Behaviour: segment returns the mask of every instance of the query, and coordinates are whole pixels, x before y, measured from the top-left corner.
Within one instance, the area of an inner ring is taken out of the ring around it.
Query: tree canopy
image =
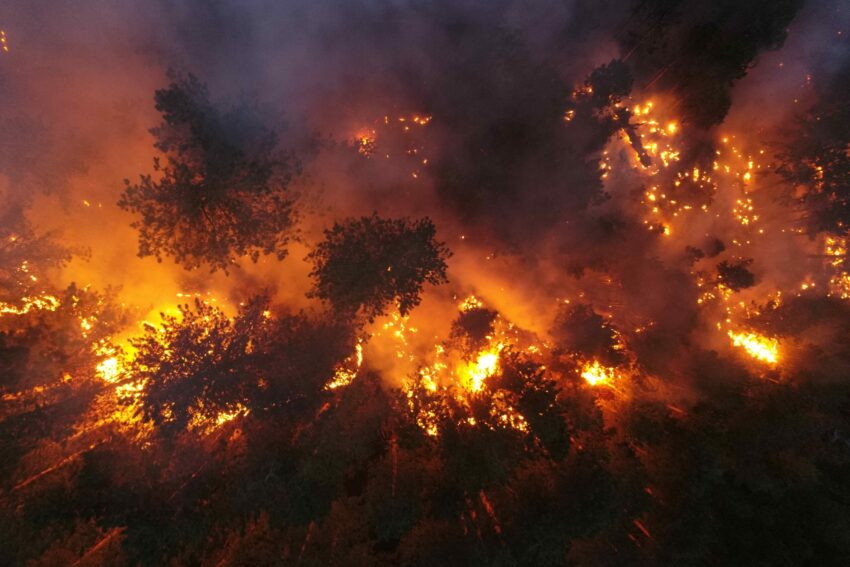
[[[421,302],[420,295],[425,284],[437,285],[447,282],[447,261],[451,254],[446,245],[436,239],[436,228],[430,219],[384,219],[374,215],[336,223],[324,233],[325,237],[306,258],[314,263],[310,275],[315,283],[310,294],[330,303],[337,312],[353,314],[361,313],[370,321],[386,312],[388,306],[394,302],[403,316]]]
[[[249,256],[254,262],[263,254],[284,258],[295,224],[294,196],[288,186],[300,168],[292,153],[280,150],[277,134],[267,126],[267,119],[256,103],[247,99],[230,106],[215,105],[210,99],[207,87],[192,75],[183,76],[172,73],[172,84],[155,92],[156,109],[162,114],[163,122],[151,130],[156,140],[154,145],[166,159],[154,158],[154,174],[142,175],[137,183],[127,181],[118,205],[139,217],[131,224],[139,232],[139,256],[170,257],[188,270],[207,264],[212,271],[220,269],[227,271],[240,257]]]

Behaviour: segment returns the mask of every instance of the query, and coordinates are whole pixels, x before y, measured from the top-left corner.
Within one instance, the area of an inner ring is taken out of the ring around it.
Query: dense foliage
[[[143,45],[144,56],[194,62],[224,91],[259,85],[265,100],[283,100],[304,115],[286,140],[281,122],[249,96],[222,103],[194,75],[170,73],[168,86],[155,92],[154,171],[126,184],[117,205],[133,217],[128,247],[107,248],[95,262],[42,227],[60,213],[30,195],[37,184],[87,186],[74,151],[64,152],[51,124],[0,115],[0,566],[560,566],[844,566],[850,564],[850,69],[844,60],[782,109],[796,112],[773,159],[728,116],[735,86],[765,50],[779,49],[803,0],[470,1],[292,2],[187,0],[138,34],[178,29],[177,38]],[[138,238],[138,256],[176,261],[123,290],[71,281],[129,282],[149,263],[131,259]],[[117,210],[106,207],[70,231],[105,237]],[[61,214],[99,208],[72,192]],[[3,97],[37,90],[0,79]],[[5,33],[0,29],[0,71],[7,68]],[[307,257],[281,262],[297,244]],[[14,184],[29,193],[15,200]]]
[[[436,285],[447,282],[446,261],[451,253],[442,242],[435,240],[436,228],[429,218],[413,221],[406,219],[383,219],[374,214],[372,216],[346,220],[325,231],[325,237],[307,257],[315,265],[311,274],[315,281],[312,295],[328,302],[342,315],[353,315],[360,312],[369,320],[386,313],[388,307],[395,303],[403,316],[420,303],[420,294],[425,283]]]
[[[239,258],[246,255],[255,261],[263,254],[274,254],[280,259],[286,255],[288,242],[294,228],[294,198],[288,186],[299,167],[291,154],[280,150],[276,133],[267,126],[266,118],[254,102],[246,100],[224,110],[211,102],[206,87],[191,75],[185,77],[172,74],[174,82],[167,88],[155,92],[156,109],[162,114],[163,122],[151,131],[156,139],[155,147],[164,155],[166,161],[154,158],[154,175],[142,175],[138,183],[127,182],[118,205],[140,217],[131,225],[139,231],[139,256],[170,256],[188,270],[206,264],[213,270],[226,270]]]

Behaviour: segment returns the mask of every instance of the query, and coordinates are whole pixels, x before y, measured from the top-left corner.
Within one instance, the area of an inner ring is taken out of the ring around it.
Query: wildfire
[[[779,359],[779,345],[777,340],[750,332],[746,332],[736,333],[732,331],[728,331],[728,335],[732,340],[734,347],[741,347],[752,357],[763,362],[773,365],[777,364]]]
[[[459,367],[457,374],[461,384],[468,390],[472,392],[480,392],[483,388],[485,380],[495,374],[499,368],[499,356],[503,345],[500,343],[491,349],[479,353],[475,360]]]
[[[585,363],[581,370],[581,376],[590,386],[606,385],[611,384],[617,377],[616,368],[603,366],[596,360]]]
[[[206,413],[202,407],[192,415],[192,420],[189,422],[188,429],[204,435],[208,435],[223,425],[232,421],[239,417],[247,416],[251,410],[241,403],[236,404],[223,410],[213,413]]]
[[[525,433],[529,432],[528,421],[517,408],[517,393],[487,380],[499,376],[512,353],[522,353],[523,357],[540,357],[547,346],[492,311],[484,311],[492,314],[491,327],[486,335],[471,343],[462,334],[453,336],[453,340],[432,345],[433,359],[427,364],[422,365],[402,384],[408,408],[422,431],[429,436],[439,436],[441,422],[448,418],[460,427],[506,428]],[[484,302],[473,294],[458,301],[457,306],[461,319],[485,308]],[[416,356],[403,349],[399,358],[419,360]],[[403,347],[410,346],[405,339]]]
[[[9,52],[9,50],[6,33],[5,30],[0,30],[0,50],[7,53]]]
[[[832,273],[829,282],[829,294],[845,299],[850,299],[850,275],[845,269],[845,264],[847,253],[847,240],[842,238],[826,237],[824,244],[824,253],[828,260],[829,268]]]
[[[650,231],[669,237],[676,230],[676,223],[695,214],[710,214],[717,218],[728,218],[729,214],[747,229],[754,229],[761,235],[765,229],[755,227],[760,216],[756,213],[754,201],[749,195],[755,188],[758,173],[763,172],[764,165],[757,160],[765,154],[764,150],[747,154],[735,142],[735,135],[727,136],[718,141],[720,149],[716,150],[716,159],[711,168],[690,167],[683,169],[679,163],[683,150],[678,146],[685,140],[678,137],[684,128],[679,119],[669,115],[669,109],[658,101],[649,101],[631,106],[632,121],[620,131],[620,136],[611,142],[630,148],[634,170],[646,177],[649,188],[643,191],[642,202],[648,213],[643,222]],[[606,179],[612,171],[610,155],[616,153],[613,146],[604,151],[600,167],[603,171],[602,178]],[[728,209],[714,204],[732,202]],[[714,199],[717,194],[722,194],[724,199]],[[739,244],[742,239],[732,239]]]
[[[56,296],[48,294],[44,294],[36,296],[29,296],[21,298],[21,305],[19,306],[4,302],[0,302],[0,315],[4,315],[8,314],[15,315],[24,315],[32,311],[44,310],[45,311],[54,311],[60,306],[60,301]]]
[[[355,140],[358,152],[363,156],[368,158],[375,152],[377,135],[375,129],[361,129],[355,136]]]
[[[363,361],[363,346],[361,342],[356,345],[354,355],[346,360],[344,365],[340,366],[335,372],[333,378],[325,386],[325,390],[332,390],[349,385],[356,378]]]
[[[115,382],[119,379],[121,371],[119,360],[117,356],[112,356],[101,361],[96,368],[96,372],[99,377],[105,381],[110,383]]]

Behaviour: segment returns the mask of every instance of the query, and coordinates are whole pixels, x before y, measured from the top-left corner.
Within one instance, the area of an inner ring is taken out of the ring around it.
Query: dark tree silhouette
[[[203,418],[248,402],[253,398],[260,377],[251,365],[255,342],[261,340],[268,323],[263,314],[267,307],[263,299],[255,299],[242,309],[233,322],[218,308],[199,300],[195,301],[194,309],[187,305],[180,306],[180,317],[164,315],[161,329],[148,325],[143,336],[131,342],[138,351],[130,366],[131,375],[147,382],[144,392],[144,415],[165,431],[185,429],[195,415]]]
[[[555,340],[558,347],[566,352],[578,354],[584,357],[590,357],[599,358],[604,364],[619,364],[626,361],[616,329],[603,317],[595,312],[590,305],[579,304],[569,306],[559,312],[550,333]]]
[[[20,209],[13,207],[4,207],[0,212],[0,303],[5,303],[13,307],[20,307],[22,298],[38,293],[39,288],[43,288],[42,280],[46,269],[60,267],[66,264],[72,258],[72,251],[58,243],[52,234],[38,234],[29,224]]]
[[[311,413],[323,397],[322,389],[333,374],[335,365],[352,352],[354,339],[351,327],[298,315],[272,315],[265,297],[257,296],[245,304],[232,320],[218,308],[196,299],[194,306],[182,305],[179,317],[165,316],[161,328],[148,326],[144,335],[131,341],[137,352],[128,371],[134,378],[147,381],[144,393],[143,413],[165,432],[181,432],[194,422],[206,420],[220,412],[233,411],[239,404],[255,413],[281,411],[293,417]]]
[[[734,262],[722,261],[717,266],[718,282],[735,291],[739,291],[753,286],[756,282],[755,275],[747,268],[752,262],[751,258]]]
[[[487,336],[493,332],[495,320],[499,316],[497,311],[481,307],[475,307],[462,311],[452,323],[450,338],[461,341],[465,355],[469,355],[477,350],[487,342]]]
[[[622,34],[621,46],[641,86],[670,91],[677,97],[684,120],[705,129],[722,121],[731,106],[731,88],[734,82],[744,77],[762,49],[778,49],[784,42],[789,24],[803,4],[803,0],[716,0],[709,2],[701,0],[648,0],[636,2]]]
[[[311,274],[315,285],[309,295],[329,302],[336,311],[353,315],[360,312],[370,321],[385,313],[388,305],[395,302],[401,314],[406,314],[420,302],[420,294],[425,283],[436,285],[447,282],[446,261],[451,254],[445,244],[435,239],[436,229],[431,220],[426,218],[415,221],[407,219],[383,219],[375,215],[347,220],[325,231],[325,239],[306,257],[315,264]]]
[[[206,264],[213,270],[226,270],[245,254],[255,262],[261,254],[273,254],[280,259],[284,257],[295,226],[294,200],[287,186],[300,168],[292,154],[279,151],[277,134],[268,127],[255,102],[244,101],[223,110],[210,101],[206,86],[193,76],[183,77],[172,73],[170,87],[155,92],[156,109],[163,115],[163,122],[151,131],[156,138],[155,147],[165,155],[165,164],[158,158],[154,159],[155,175],[142,175],[137,184],[125,179],[126,187],[118,203],[120,207],[139,216],[131,225],[139,231],[139,257],[170,255],[187,270]]]

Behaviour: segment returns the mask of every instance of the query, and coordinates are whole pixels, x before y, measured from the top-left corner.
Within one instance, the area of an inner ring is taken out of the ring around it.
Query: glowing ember
[[[207,413],[201,408],[198,412],[194,413],[188,426],[189,430],[194,431],[203,435],[208,435],[223,425],[232,421],[239,417],[247,416],[251,410],[241,403],[237,403],[231,407],[212,414]]]
[[[847,255],[847,239],[831,237],[826,237],[824,244],[824,253],[828,260],[829,268],[832,272],[829,282],[829,293],[842,299],[850,299],[850,276],[845,268],[845,263]]]
[[[368,158],[374,153],[376,146],[376,139],[377,137],[375,129],[362,129],[354,136],[358,152],[363,156]]]
[[[758,360],[768,363],[772,365],[777,363],[779,359],[779,346],[777,340],[766,337],[753,333],[735,333],[729,330],[728,335],[732,340],[735,347],[742,347],[749,355]]]
[[[215,420],[215,425],[220,426],[240,416],[249,414],[249,410],[242,404],[237,404],[235,408],[229,411],[222,411],[217,414]]]
[[[483,303],[477,298],[473,295],[466,297],[460,305],[459,308],[462,312],[470,311],[470,310],[483,307]]]

